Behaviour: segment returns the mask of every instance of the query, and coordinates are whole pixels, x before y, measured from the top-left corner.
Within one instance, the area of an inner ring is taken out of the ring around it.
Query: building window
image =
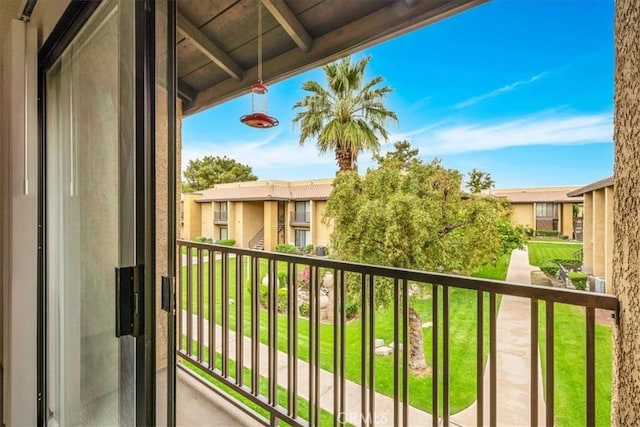
[[[310,235],[310,231],[309,230],[299,229],[295,229],[295,246],[299,248],[303,248],[307,246],[307,245],[311,243]]]
[[[557,205],[554,203],[536,203],[536,216],[539,217],[555,218],[557,215]]]
[[[224,227],[221,227],[220,230],[220,240],[226,240],[229,238],[228,235],[228,228]]]
[[[311,212],[310,211],[310,201],[295,201],[295,221],[293,222],[300,223],[310,223]]]
[[[226,201],[224,202],[219,202],[218,205],[218,210],[214,212],[214,222],[218,222],[225,223],[228,221],[228,205]]]

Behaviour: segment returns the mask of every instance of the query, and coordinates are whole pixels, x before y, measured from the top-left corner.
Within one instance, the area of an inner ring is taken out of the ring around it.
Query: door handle
[[[143,335],[144,331],[144,267],[140,265],[128,267],[116,267],[116,322],[115,335],[118,337],[129,335],[136,337]]]

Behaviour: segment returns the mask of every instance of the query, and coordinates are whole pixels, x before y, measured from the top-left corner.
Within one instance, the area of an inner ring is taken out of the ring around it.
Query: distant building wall
[[[614,244],[613,233],[613,201],[614,197],[613,184],[588,191],[584,193],[583,227],[584,227],[583,271],[597,277],[605,278],[605,292],[612,292],[612,265]]]
[[[314,246],[329,246],[332,228],[323,223],[323,218],[326,212],[327,201],[320,200],[314,202],[312,205],[312,221],[311,238]]]
[[[278,241],[278,201],[265,201],[263,206],[264,244],[264,249],[268,251],[274,251]]]
[[[530,227],[535,229],[535,205],[532,203],[524,203],[520,204],[512,204],[513,210],[512,223],[515,225],[521,225],[525,227]]]
[[[191,193],[189,194],[183,194],[182,198],[183,202],[182,206],[183,208],[183,222],[182,231],[183,233],[182,238],[190,240],[202,235],[201,231],[202,217],[200,204],[195,201],[202,196],[198,193]]]
[[[202,236],[216,240],[216,236],[214,235],[213,222],[213,214],[212,203],[208,202],[200,203],[201,209],[201,236]]]
[[[241,231],[240,237],[236,238],[238,247],[248,247],[250,241],[258,232],[263,227],[264,211],[263,201],[253,202],[246,201],[244,202],[237,202],[236,205],[241,205],[241,215],[236,217],[236,232]],[[236,209],[236,214],[239,212]]]
[[[574,227],[573,220],[573,203],[563,203],[559,209],[560,218],[559,221],[559,228],[560,234],[568,236],[569,238],[573,238]]]
[[[593,245],[594,231],[593,208],[593,193],[589,192],[584,194],[583,213],[583,271],[586,273],[593,274],[593,268],[594,264],[593,259],[594,249]]]

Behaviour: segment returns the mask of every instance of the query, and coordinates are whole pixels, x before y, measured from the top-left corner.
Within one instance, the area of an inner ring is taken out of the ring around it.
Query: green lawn
[[[450,407],[452,413],[460,411],[475,401],[476,377],[470,373],[475,372],[476,349],[474,344],[476,339],[476,292],[452,288],[450,292],[450,353],[451,387]],[[357,319],[346,324],[346,378],[355,382],[360,382],[361,374],[360,353],[362,323]],[[421,377],[409,375],[409,401],[411,405],[431,412],[431,401],[432,381],[430,375]],[[393,396],[393,357],[375,357],[376,391]],[[320,326],[320,364],[323,370],[333,371],[333,324],[323,323]],[[376,338],[382,338],[387,343],[393,340],[393,330],[395,322],[391,308],[381,308],[376,313]],[[305,361],[309,361],[309,322],[303,318],[299,318],[297,342],[298,346],[298,357]],[[509,256],[503,256],[495,266],[486,266],[474,276],[504,280]],[[278,315],[278,348],[285,352],[289,351],[287,336],[289,328],[286,315]],[[249,335],[252,322],[249,300],[249,288],[244,288],[244,304],[242,312],[244,319],[244,334]],[[432,317],[432,308],[431,299],[414,301],[413,306],[422,316],[423,322],[430,321]],[[268,316],[265,310],[260,310],[260,341],[267,343]],[[425,352],[428,363],[432,358],[430,329],[425,329]],[[221,324],[221,292],[219,286],[216,290],[216,322]],[[229,305],[229,325],[233,331],[236,327],[236,305]],[[236,264],[233,257],[229,265],[230,273],[229,282],[235,283]],[[488,335],[488,295],[485,295],[485,335]],[[217,283],[220,283],[220,261],[215,262]],[[208,307],[208,292],[205,285],[203,307]],[[197,303],[196,292],[194,288],[193,312],[197,314]],[[229,290],[229,297],[237,301],[235,287]],[[186,288],[182,288],[183,307],[186,307]],[[208,277],[208,262],[203,267],[203,276]],[[266,262],[260,265],[262,278],[266,270]],[[440,307],[440,331],[442,331],[442,307]],[[485,359],[488,349],[488,337],[485,341]],[[430,294],[430,286],[425,284],[425,293]],[[245,277],[249,277],[248,266],[245,266]],[[186,280],[186,267],[183,271],[183,280]],[[442,361],[442,348],[438,359]],[[195,278],[197,273],[195,267],[193,273]]]
[[[555,406],[556,422],[558,426],[585,426],[585,358],[585,330],[584,309],[562,304],[555,304],[555,326],[554,333],[555,355]],[[612,346],[611,327],[596,324],[596,425],[606,426],[610,424],[611,392],[611,362]],[[554,258],[572,259],[574,252],[582,248],[581,243],[567,243],[537,242],[528,241],[529,263],[538,266],[547,259]],[[544,381],[546,381],[545,367],[546,363],[546,355],[544,350],[546,347],[544,303],[540,303],[539,342]]]
[[[529,241],[527,244],[528,247],[529,263],[535,266],[540,266],[543,261],[554,258],[567,259],[573,259],[573,254],[583,248],[582,243],[551,242],[545,241]]]
[[[565,427],[582,426],[586,425],[586,383],[585,348],[586,338],[584,309],[578,307],[562,304],[554,304],[554,327],[555,361],[554,369],[555,385],[555,418],[557,426]],[[595,336],[596,360],[596,426],[610,426],[612,370],[611,360],[612,354],[612,346],[611,327],[602,325],[596,325]],[[540,352],[544,380],[546,384],[546,355],[544,350],[546,346],[545,325],[545,304],[541,303],[539,308]]]

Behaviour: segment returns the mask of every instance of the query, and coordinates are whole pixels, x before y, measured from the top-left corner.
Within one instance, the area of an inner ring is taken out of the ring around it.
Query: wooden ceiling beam
[[[186,83],[178,79],[177,91],[179,96],[184,100],[192,104],[196,99],[198,92]]]
[[[182,14],[177,13],[177,22],[178,32],[189,41],[200,51],[229,75],[234,79],[241,80],[245,72],[240,65],[212,41],[201,32],[198,28],[185,18]]]
[[[484,3],[489,0],[449,0],[434,7],[432,2],[418,1],[413,8],[408,8],[404,1],[400,0],[369,15],[347,24],[341,28],[315,38],[311,50],[306,53],[294,48],[264,62],[263,66],[264,80],[270,85],[294,75],[317,67],[370,46],[459,13],[470,8]],[[227,79],[199,91],[195,102],[184,110],[184,116],[193,114],[248,92],[255,79],[248,76],[256,76],[256,66],[246,71],[246,77],[239,81]]]
[[[311,49],[312,39],[304,27],[285,3],[284,0],[261,0],[263,4],[301,50],[307,52]]]

